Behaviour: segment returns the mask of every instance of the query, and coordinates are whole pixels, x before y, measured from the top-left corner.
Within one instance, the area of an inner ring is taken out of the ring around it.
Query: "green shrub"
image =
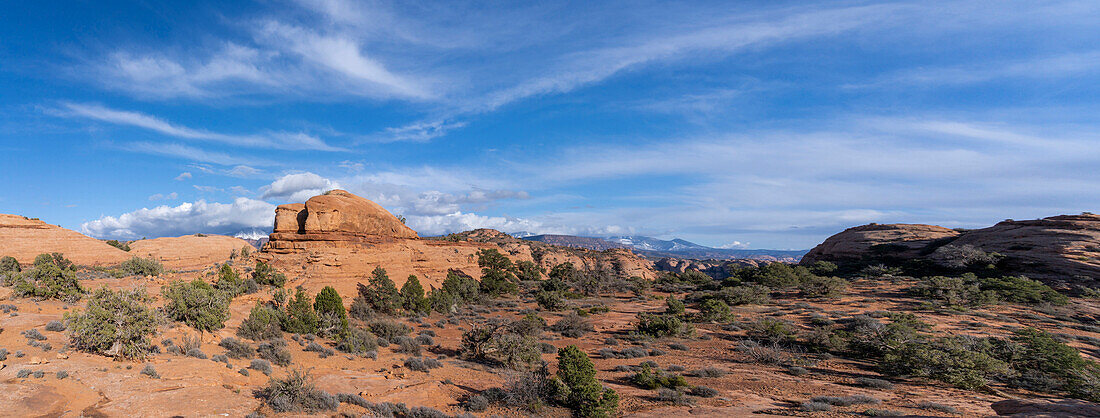
[[[399,292],[402,302],[403,307],[407,312],[418,313],[429,313],[431,306],[429,300],[425,298],[425,292],[416,275],[410,275]]]
[[[727,322],[733,319],[733,315],[730,306],[721,300],[712,298],[704,300],[700,305],[697,320],[703,322]]]
[[[36,268],[51,265],[55,266],[63,270],[72,270],[74,267],[72,262],[64,257],[61,253],[55,252],[53,253],[45,254],[40,254],[34,259],[33,266]]]
[[[320,320],[308,295],[303,288],[299,287],[296,291],[294,298],[287,304],[286,313],[283,317],[282,326],[284,331],[292,333],[305,334],[316,334],[320,324]]]
[[[164,273],[164,266],[158,261],[151,258],[132,257],[119,265],[119,269],[129,275],[144,276],[158,276]]]
[[[1007,302],[1034,305],[1045,303],[1056,305],[1067,305],[1068,297],[1058,292],[1041,282],[1023,277],[1006,276],[998,278],[985,278],[979,279],[979,285],[983,291],[992,291],[1002,300]]]
[[[131,249],[128,242],[121,242],[117,240],[109,240],[105,243],[119,249],[127,252],[131,251]]]
[[[838,265],[834,263],[826,261],[815,261],[809,268],[812,274],[820,276],[825,276],[830,275],[834,273],[838,270]]]
[[[990,354],[992,350],[990,339],[978,339],[956,336],[927,341],[910,342],[886,353],[881,364],[884,373],[892,376],[907,375],[936,379],[960,388],[973,390],[986,386],[990,378],[1006,373],[1009,369],[1007,363],[994,357]]]
[[[260,285],[269,285],[277,287],[283,287],[286,282],[286,276],[282,273],[277,272],[272,266],[258,259],[251,277]]]
[[[514,278],[510,272],[499,270],[485,268],[480,282],[479,292],[492,297],[498,297],[505,294],[514,293],[518,290],[517,285],[513,282]]]
[[[564,316],[551,326],[551,330],[558,332],[564,336],[570,338],[579,338],[588,333],[593,331],[594,329],[590,321],[577,314],[576,312],[570,312]]]
[[[251,345],[245,342],[232,337],[226,337],[219,342],[219,346],[227,350],[226,355],[227,357],[235,359],[251,359],[254,355],[255,351]]]
[[[479,289],[480,293],[495,297],[505,294],[516,292],[517,288],[515,282],[518,280],[512,271],[514,268],[511,261],[496,249],[483,249],[477,253],[479,266],[482,267],[482,275]]]
[[[336,397],[320,390],[315,388],[311,382],[311,378],[307,372],[292,370],[284,379],[272,378],[268,382],[267,386],[256,392],[257,396],[262,399],[276,412],[314,412],[335,410],[340,405]]]
[[[858,316],[853,318],[848,330],[850,337],[848,347],[853,355],[860,358],[880,358],[889,352],[900,348],[908,344],[920,341],[921,337],[918,331],[916,321],[906,320],[895,321],[885,325],[872,318],[864,316]]]
[[[275,308],[264,304],[258,304],[252,308],[248,318],[242,322],[238,329],[236,334],[240,337],[250,339],[254,341],[259,341],[282,337],[282,312]]]
[[[654,370],[648,362],[642,364],[641,369],[630,378],[631,382],[642,388],[649,389],[684,387],[688,385],[683,376],[669,373],[659,370]]]
[[[806,297],[813,298],[821,297],[834,298],[840,297],[848,285],[847,280],[839,277],[832,277],[812,276],[807,278],[799,284],[799,288],[802,295]]]
[[[71,264],[57,253],[52,254],[41,254],[36,259],[33,269],[20,273],[12,279],[13,287],[12,295],[16,297],[30,297],[42,299],[57,299],[72,302],[80,299],[84,292],[80,285],[75,273],[71,268]]]
[[[677,316],[685,314],[685,306],[683,302],[677,299],[671,295],[666,297],[666,309],[665,313],[671,315],[677,315]]]
[[[766,317],[757,320],[751,323],[746,326],[747,336],[755,340],[771,343],[782,344],[786,344],[794,341],[796,336],[796,331],[793,325],[789,322],[774,318]]]
[[[373,271],[367,285],[358,284],[358,298],[360,298],[374,311],[389,315],[396,313],[401,306],[402,300],[398,290],[394,283],[388,276],[386,270],[380,267],[376,267]]]
[[[516,263],[515,266],[515,272],[519,280],[524,281],[537,281],[541,280],[542,273],[544,273],[544,269],[533,262],[524,260]]]
[[[374,335],[364,329],[358,328],[350,328],[341,338],[338,342],[336,348],[343,352],[351,354],[363,354],[375,350],[378,345],[377,341]]]
[[[221,265],[218,271],[218,278],[214,285],[215,288],[224,292],[231,297],[243,293],[243,282],[237,274],[228,263],[226,263]]]
[[[722,289],[717,293],[717,297],[721,298],[725,303],[732,306],[756,304],[767,304],[770,300],[770,294],[771,290],[768,287],[756,284],[747,284],[731,287],[727,287]]]
[[[115,292],[102,287],[91,295],[84,311],[67,313],[65,318],[68,323],[69,345],[77,350],[129,359],[142,359],[152,350],[152,338],[161,320],[157,312],[145,305],[150,299],[143,290],[122,290]]]
[[[411,327],[403,323],[387,319],[379,319],[368,322],[366,325],[374,335],[392,342],[398,337],[407,335],[412,331]]]
[[[694,332],[692,325],[684,321],[679,317],[672,315],[654,314],[642,312],[637,315],[637,322],[634,329],[640,334],[656,338],[667,337],[684,337],[692,335]]]
[[[14,275],[22,271],[21,267],[18,261],[14,257],[10,256],[4,256],[0,258],[0,275],[6,275],[10,278],[6,280],[9,280]]]
[[[225,322],[229,317],[229,307],[230,299],[228,295],[199,279],[195,279],[191,282],[174,281],[162,288],[162,295],[169,301],[164,308],[165,314],[171,319],[183,322],[200,331],[211,331],[223,328]]]
[[[1096,364],[1083,358],[1077,350],[1056,340],[1051,334],[1031,327],[1017,331],[1011,340],[1019,346],[1012,350],[1007,350],[1006,359],[1016,373],[1012,385],[1042,392],[1071,391],[1078,387],[1086,386],[1085,378],[1095,372]]]
[[[549,311],[560,311],[565,309],[569,306],[560,292],[556,291],[550,291],[540,290],[535,295],[535,300],[538,306],[543,309]]]
[[[751,282],[766,286],[773,289],[783,289],[795,287],[814,276],[809,269],[803,266],[787,264],[787,263],[774,262],[757,267],[743,269],[735,272],[735,275],[745,282]]]
[[[1064,305],[1069,302],[1067,297],[1042,283],[1025,277],[978,277],[970,272],[958,277],[932,276],[924,278],[922,282],[909,291],[917,297],[939,301],[950,306],[978,306],[995,303],[1002,301],[1007,302],[1033,305],[1047,303],[1055,305]]]
[[[319,319],[318,331],[321,336],[337,336],[343,334],[348,328],[347,313],[343,305],[342,300],[337,291],[330,286],[326,286],[315,296],[314,305],[314,309]]]
[[[557,387],[555,398],[561,399],[565,405],[571,408],[576,416],[583,417],[601,418],[614,416],[618,407],[619,397],[613,389],[605,389],[595,377],[596,372],[591,361],[586,354],[572,344],[558,350],[558,362],[557,381],[562,382]]]
[[[477,301],[480,295],[479,284],[476,280],[471,277],[467,276],[456,270],[449,270],[447,276],[442,284],[443,290],[456,297],[459,303],[464,303]]]

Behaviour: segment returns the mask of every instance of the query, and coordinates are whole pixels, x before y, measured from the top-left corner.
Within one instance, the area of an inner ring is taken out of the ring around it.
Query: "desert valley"
[[[258,249],[238,238],[198,234],[172,238],[104,242],[29,217],[0,215],[0,275],[3,279],[0,344],[4,415],[35,416],[528,416],[991,416],[1093,416],[1100,389],[1100,216],[1087,214],[1004,222],[985,229],[959,231],[930,225],[864,225],[838,233],[802,257],[801,262],[648,259],[622,247],[598,251],[523,240],[487,228],[425,239],[377,204],[338,189],[300,203],[278,206],[271,238]]]

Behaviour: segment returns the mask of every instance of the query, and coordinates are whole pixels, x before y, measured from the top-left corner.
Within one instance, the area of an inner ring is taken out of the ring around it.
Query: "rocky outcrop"
[[[408,227],[395,216],[374,202],[342,190],[333,190],[323,195],[315,196],[303,203],[287,204],[277,207],[274,229],[264,250],[290,252],[322,247],[335,247],[383,242],[395,239],[418,239],[417,233]]]
[[[480,272],[474,255],[482,246],[420,239],[416,233],[395,216],[374,202],[342,190],[333,190],[323,195],[315,196],[303,203],[287,204],[277,207],[273,232],[255,258],[270,263],[286,274],[293,285],[302,285],[313,293],[326,286],[333,286],[342,295],[355,295],[357,282],[365,282],[373,269],[381,266],[400,287],[409,275],[417,275],[423,286],[439,285],[452,267],[472,275]]]
[[[1011,399],[997,402],[991,404],[991,408],[1000,416],[1008,416],[1016,418],[1042,417],[1047,418],[1061,418],[1096,417],[1100,416],[1100,405],[1076,399]]]
[[[959,232],[938,226],[897,224],[885,225],[873,224],[851,228],[829,238],[809,252],[802,260],[802,265],[821,260],[841,263],[874,260],[923,260],[949,268],[961,258],[981,259],[981,254],[990,254],[990,260],[998,260],[997,267],[1007,273],[1026,275],[1036,279],[1077,282],[1100,279],[1100,214],[1065,215],[1022,221],[1006,220],[988,228]]]
[[[37,254],[59,252],[78,265],[111,265],[120,263],[132,257],[129,253],[118,249],[101,241],[62,227],[48,224],[40,220],[17,215],[0,214],[0,256],[14,256],[20,263],[27,264],[32,263]]]
[[[801,260],[801,264],[811,264],[817,261],[844,262],[853,262],[876,256],[888,256],[905,259],[918,257],[922,251],[932,243],[947,239],[952,239],[960,235],[957,231],[939,226],[916,224],[872,224],[850,228],[830,237],[807,253]]]
[[[1037,277],[1059,277],[1067,279],[1082,276],[1100,279],[1100,215],[1084,214],[1080,215],[1063,215],[1034,220],[1013,221],[1008,219],[991,227],[966,232],[952,242],[954,246],[971,245],[987,252],[995,252],[1006,256],[1001,266],[1008,270],[1024,273]]]

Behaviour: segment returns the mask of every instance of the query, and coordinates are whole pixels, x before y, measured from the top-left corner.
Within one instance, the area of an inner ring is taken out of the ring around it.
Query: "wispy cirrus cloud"
[[[238,135],[219,133],[172,124],[159,118],[138,112],[119,110],[93,104],[62,103],[63,110],[55,112],[63,116],[81,117],[118,125],[137,127],[172,137],[221,143],[234,146],[255,148],[260,147],[293,150],[343,151],[344,149],[328,145],[322,139],[300,132],[275,132],[253,135]]]

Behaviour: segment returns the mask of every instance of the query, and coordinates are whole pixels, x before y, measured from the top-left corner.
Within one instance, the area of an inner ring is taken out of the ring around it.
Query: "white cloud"
[[[176,177],[175,178],[176,181],[181,181],[192,178],[192,174],[189,172],[182,172],[181,174]]]
[[[173,144],[142,142],[119,144],[118,148],[126,151],[165,156],[184,159],[192,161],[222,165],[275,165],[271,161],[249,157],[240,157],[220,152],[208,151],[198,148],[180,144]]]
[[[81,232],[97,238],[115,238],[130,239],[146,237],[176,236],[197,233],[203,233],[232,235],[243,230],[249,230],[258,228],[269,229],[273,225],[275,206],[267,202],[245,198],[238,198],[232,203],[209,203],[204,200],[184,203],[177,206],[162,206],[141,209],[114,217],[104,216],[94,221],[86,222],[81,225]]]
[[[297,150],[343,151],[343,149],[327,145],[319,138],[303,133],[276,132],[256,135],[235,135],[212,132],[175,125],[152,116],[136,112],[117,110],[93,104],[64,103],[63,107],[67,110],[56,113],[65,116],[78,116],[120,125],[132,126],[150,130],[171,137],[217,142],[240,147],[256,147]]]
[[[390,71],[378,59],[364,54],[362,45],[354,38],[340,34],[322,34],[311,30],[274,21],[268,21],[257,31],[261,38],[275,46],[285,48],[285,52],[299,56],[306,62],[345,77],[351,84],[360,86],[358,91],[370,95],[395,96],[420,99],[430,97],[433,93],[421,82]]]
[[[226,173],[231,176],[238,177],[250,177],[259,174],[263,173],[263,170],[248,166],[244,165],[238,165],[227,171]]]
[[[720,245],[714,248],[729,249],[744,249],[749,248],[749,243],[737,241],[733,241],[733,242],[722,245]]]
[[[341,188],[339,183],[310,172],[305,172],[285,175],[262,189],[262,199],[290,202],[303,202],[309,198],[333,189]]]
[[[528,231],[538,233],[548,233],[543,231],[560,229],[549,229],[539,222],[527,219],[503,216],[485,216],[472,213],[455,212],[447,214],[426,216],[407,216],[407,224],[423,236],[441,235],[453,232],[458,232],[481,228],[488,228],[508,232]]]
[[[178,198],[178,194],[176,192],[172,192],[168,194],[163,194],[159,193],[149,196],[148,200],[152,201],[165,200],[175,200]]]

